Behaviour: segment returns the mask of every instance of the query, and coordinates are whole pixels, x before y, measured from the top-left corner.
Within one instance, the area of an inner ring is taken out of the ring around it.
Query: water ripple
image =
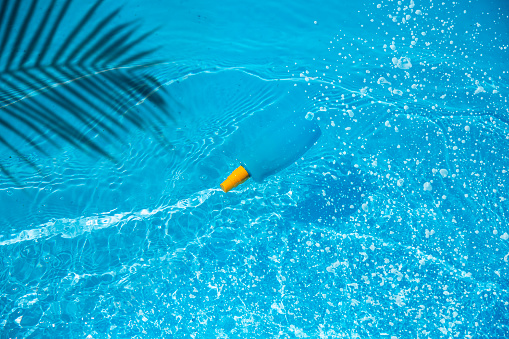
[[[215,193],[221,189],[208,189],[196,193],[189,197],[181,200],[175,204],[170,206],[161,206],[153,210],[143,209],[137,212],[109,213],[104,213],[99,215],[74,219],[70,219],[66,218],[54,220],[30,229],[24,230],[10,239],[2,240],[0,246],[6,246],[22,242],[57,236],[65,238],[74,238],[85,233],[111,227],[118,227],[127,222],[134,220],[149,220],[158,214],[170,215],[179,211],[198,207]]]

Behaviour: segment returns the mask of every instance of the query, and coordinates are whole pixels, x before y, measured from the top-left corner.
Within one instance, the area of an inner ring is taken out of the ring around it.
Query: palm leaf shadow
[[[60,147],[64,144],[69,144],[90,155],[101,155],[115,162],[114,158],[104,147],[105,142],[122,141],[122,133],[128,131],[131,126],[144,130],[156,130],[170,117],[164,97],[158,89],[163,85],[154,77],[145,71],[157,62],[143,62],[158,49],[145,47],[148,39],[155,31],[141,33],[135,21],[117,24],[113,21],[118,15],[120,8],[107,12],[102,8],[100,0],[84,9],[79,1],[35,0],[3,0],[0,5],[0,144],[7,149],[7,154],[16,157],[36,171],[40,171],[36,162],[26,155],[27,147],[37,153],[48,156],[48,147]],[[18,184],[16,175],[0,160],[0,172]],[[141,111],[133,108],[147,100],[152,108]]]

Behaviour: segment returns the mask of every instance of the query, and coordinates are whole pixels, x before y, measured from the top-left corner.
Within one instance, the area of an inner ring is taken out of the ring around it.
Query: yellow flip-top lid
[[[232,172],[228,177],[220,186],[224,192],[228,192],[230,190],[246,181],[250,176],[249,174],[244,167],[240,166]]]

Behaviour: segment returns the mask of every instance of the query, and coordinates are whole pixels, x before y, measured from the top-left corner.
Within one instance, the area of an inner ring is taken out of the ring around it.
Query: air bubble
[[[402,69],[410,69],[412,66],[410,59],[406,57],[402,57],[399,59],[393,58],[393,60],[392,60],[395,66],[396,67]],[[394,60],[395,59],[397,60]]]

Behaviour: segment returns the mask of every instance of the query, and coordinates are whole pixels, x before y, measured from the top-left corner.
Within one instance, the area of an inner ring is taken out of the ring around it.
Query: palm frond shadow
[[[65,144],[69,144],[88,154],[105,156],[115,162],[114,157],[105,149],[103,141],[122,141],[122,132],[127,132],[132,126],[144,130],[149,130],[171,119],[158,79],[145,71],[158,62],[145,62],[158,48],[147,47],[146,43],[155,30],[142,33],[135,22],[115,24],[114,19],[119,16],[120,8],[106,12],[102,0],[84,7],[79,1],[35,0],[3,0],[0,5],[0,143],[7,151],[2,154],[16,157],[36,171],[40,170],[36,162],[26,155],[26,148],[47,156],[49,147],[60,147]],[[15,174],[0,159],[0,172],[18,184]],[[151,102],[150,109],[140,110],[132,108],[146,101]]]

